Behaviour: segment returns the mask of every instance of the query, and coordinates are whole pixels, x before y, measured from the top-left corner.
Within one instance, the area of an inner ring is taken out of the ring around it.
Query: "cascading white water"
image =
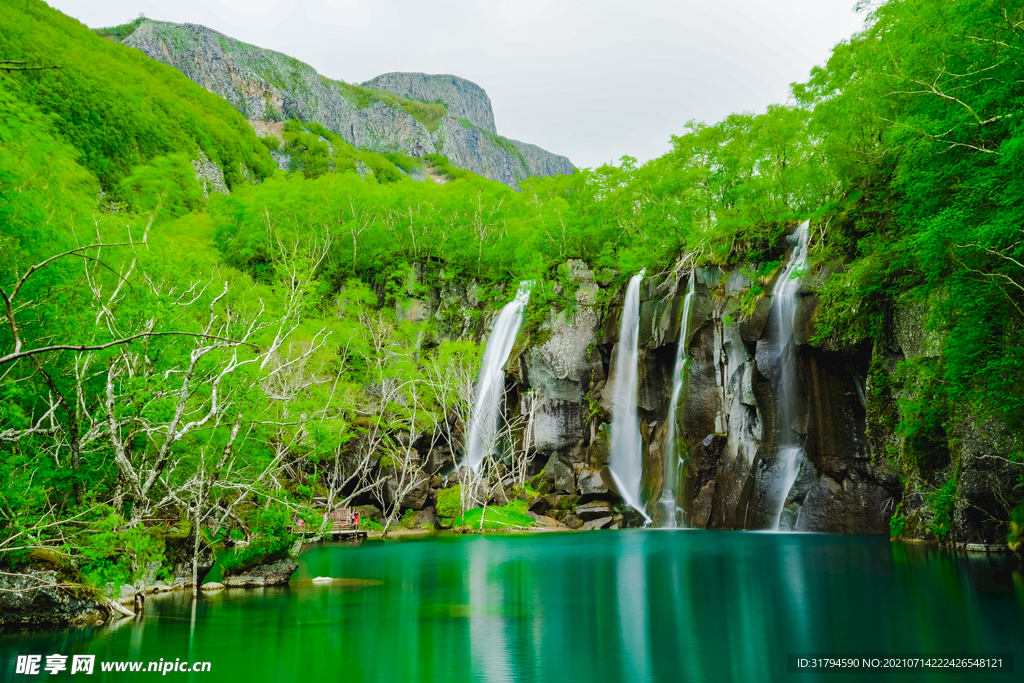
[[[790,260],[778,282],[773,297],[771,315],[775,316],[777,335],[775,342],[777,352],[776,389],[779,422],[775,481],[778,500],[772,530],[778,530],[787,497],[797,478],[803,456],[803,448],[794,429],[794,415],[798,394],[794,328],[799,298],[800,281],[798,276],[806,269],[808,259],[807,248],[809,221],[800,225],[792,238],[796,243]]]
[[[640,282],[644,274],[643,270],[630,280],[624,299],[616,359],[615,382],[612,411],[611,450],[609,470],[617,488],[624,501],[647,518],[640,494],[642,473],[642,444],[637,410],[638,368],[638,341],[640,308],[639,293]]]
[[[486,455],[496,448],[497,427],[504,389],[504,366],[514,345],[519,330],[522,324],[522,313],[528,301],[532,281],[523,281],[520,286],[515,298],[503,307],[487,340],[481,371],[475,389],[465,463],[477,473]]]
[[[677,433],[677,420],[676,416],[685,378],[686,367],[689,361],[689,357],[685,350],[688,336],[688,327],[690,307],[695,289],[696,268],[690,274],[687,290],[684,299],[677,350],[673,372],[673,387],[668,416],[665,459],[665,476],[662,496],[660,502],[665,512],[664,527],[675,528],[683,524],[679,518],[681,511],[677,504],[679,469],[683,459],[675,453]]]

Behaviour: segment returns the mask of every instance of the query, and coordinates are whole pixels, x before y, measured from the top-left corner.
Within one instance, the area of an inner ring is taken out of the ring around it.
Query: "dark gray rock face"
[[[813,484],[803,500],[803,505],[793,527],[796,531],[814,531],[825,529],[832,532],[855,533],[876,533],[888,531],[888,521],[891,513],[890,494],[882,487],[861,477],[856,470],[850,470],[848,474],[840,483],[827,474],[814,478]]]
[[[957,422],[952,435],[960,441],[960,472],[957,484],[957,496],[953,510],[953,542],[959,545],[977,544],[996,545],[1005,543],[1008,530],[1007,520],[1011,509],[1020,503],[1024,493],[1019,485],[1022,468],[1021,463],[1009,461],[1006,454],[1020,448],[1021,434],[1012,434],[1003,422],[991,418],[979,421],[969,418]]]
[[[606,528],[611,525],[613,518],[612,516],[606,516],[585,522],[582,527],[582,530],[596,530]]]
[[[200,25],[145,21],[123,42],[152,58],[173,67],[209,91],[221,95],[250,120],[282,120],[295,117],[307,123],[319,123],[361,149],[382,153],[402,152],[415,157],[442,152],[453,165],[516,188],[525,177],[570,174],[576,169],[567,159],[529,144],[502,138],[496,134],[490,100],[482,88],[456,76],[397,73],[384,74],[366,83],[365,87],[390,92],[415,101],[442,102],[448,107],[448,114],[433,132],[404,110],[378,100],[360,108],[358,95],[346,88],[343,82],[322,76],[309,65],[283,54],[248,45]]]
[[[582,520],[587,522],[599,519],[607,518],[606,522],[610,524],[613,513],[611,506],[607,503],[600,500],[575,507],[574,514]]]
[[[552,482],[554,490],[562,492],[566,494],[576,494],[576,485],[574,472],[572,466],[556,452],[552,454],[545,467],[545,472]]]
[[[293,558],[289,557],[284,559],[250,568],[241,574],[225,576],[221,582],[228,588],[253,587],[280,585],[288,583],[292,575],[298,569],[298,564]]]
[[[413,478],[401,483],[404,490],[403,494],[398,502],[398,510],[404,510],[408,509],[419,510],[424,508],[428,500],[430,493],[429,477],[422,471],[417,472],[406,476]],[[385,480],[384,500],[389,507],[393,506],[399,493],[399,481],[396,473],[392,470]]]
[[[61,582],[55,570],[28,569],[21,576],[0,576],[0,626],[23,627],[51,627],[88,624],[103,621],[106,614],[95,600],[86,596],[79,597],[65,589],[55,586]]]
[[[599,314],[595,307],[598,290],[591,271],[582,261],[570,260],[566,265],[572,278],[580,284],[576,293],[577,309],[570,315],[567,310],[555,315],[541,326],[541,331],[547,334],[547,340],[542,344],[530,346],[521,357],[526,382],[534,390],[533,421],[533,447],[542,452],[570,449],[583,441],[585,426],[584,422],[587,390],[590,383],[592,371],[591,344],[598,330]]]
[[[493,134],[497,134],[491,102],[485,91],[476,84],[453,75],[395,72],[383,74],[363,83],[363,87],[382,90],[400,95],[413,100],[428,102],[442,102],[447,106],[449,115],[457,119],[466,119],[477,127]]]
[[[177,556],[172,573],[172,587],[192,587],[192,555],[193,541],[191,537],[186,537],[182,542],[175,544]],[[197,563],[197,581],[201,585],[205,577],[211,570],[216,560],[215,554],[212,550],[201,545]]]
[[[429,525],[436,529],[440,528],[441,524],[434,507],[428,507],[416,513],[414,517],[414,523],[416,528],[421,528],[425,525]]]
[[[532,495],[526,501],[528,510],[533,513],[540,514],[546,513],[551,506],[546,496],[540,495]]]
[[[744,300],[753,283],[738,272],[698,271],[684,339],[680,339],[686,274],[674,281],[664,276],[646,278],[641,282],[640,343],[638,401],[643,441],[643,491],[649,514],[660,520],[662,511],[654,509],[662,493],[669,419],[676,419],[677,454],[683,459],[677,498],[687,525],[704,528],[768,528],[776,523],[782,462],[776,453],[777,401],[772,383],[778,372],[777,346],[766,343],[778,325],[771,318],[771,295],[752,302]],[[794,406],[797,433],[806,451],[796,479],[785,502],[779,526],[804,530],[873,533],[888,533],[888,520],[900,495],[898,480],[872,451],[867,434],[865,384],[868,356],[828,351],[808,344],[818,299],[807,294],[797,313],[797,372],[801,389]],[[616,381],[615,355],[621,306],[613,299],[589,331],[588,348],[600,352],[601,365],[591,363],[589,391],[567,394],[575,402],[582,392],[601,399],[597,417],[588,424],[571,414],[557,430],[566,437],[535,444],[547,461],[553,451],[569,448],[572,439],[582,438],[574,451],[583,454],[585,462],[574,463],[580,503],[604,505],[618,497],[606,473],[610,401]],[[668,416],[676,346],[685,343],[685,387],[676,415]],[[531,388],[542,387],[552,395],[564,395],[535,361],[520,380]],[[581,506],[574,513],[585,523],[606,515]],[[536,349],[527,348],[522,358],[535,359]],[[625,524],[641,524],[637,514]]]
[[[603,497],[608,495],[608,488],[603,479],[599,469],[591,467],[586,467],[581,469],[577,478],[580,496]]]

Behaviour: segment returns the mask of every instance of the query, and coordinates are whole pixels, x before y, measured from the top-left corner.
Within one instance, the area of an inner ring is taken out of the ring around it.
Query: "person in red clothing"
[[[359,511],[355,511],[354,518],[354,524],[356,530],[360,529],[360,515]]]

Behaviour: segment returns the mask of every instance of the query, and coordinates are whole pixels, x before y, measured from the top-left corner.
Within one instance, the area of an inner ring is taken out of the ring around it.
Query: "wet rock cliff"
[[[814,293],[830,270],[811,270],[798,288],[792,357],[779,353],[779,319],[771,298],[781,276],[780,268],[758,281],[744,271],[702,270],[656,274],[643,278],[640,299],[637,408],[643,444],[642,496],[655,525],[667,522],[658,503],[666,489],[666,458],[679,457],[678,480],[672,487],[686,527],[890,534],[908,539],[933,540],[941,535],[940,523],[953,527],[945,540],[970,548],[1004,545],[1010,509],[1019,502],[1019,467],[1005,456],[1019,446],[1004,425],[992,419],[977,419],[967,405],[949,411],[941,433],[925,444],[897,429],[900,409],[926,389],[896,366],[907,358],[927,360],[941,349],[942,337],[925,330],[922,305],[897,305],[880,335],[853,348],[838,348],[814,338],[819,302]],[[531,415],[530,428],[523,434],[541,495],[530,499],[530,509],[573,526],[600,522],[604,526],[642,522],[623,509],[608,471],[612,400],[624,285],[597,276],[585,262],[571,260],[561,266],[570,288],[563,306],[552,306],[541,325],[524,328],[506,367],[511,411]],[[800,448],[793,480],[786,480],[779,439],[782,400]],[[677,410],[669,414],[679,343],[688,358]],[[781,395],[782,362],[792,362],[797,381],[794,395]],[[483,341],[488,333],[486,318],[482,327],[454,331]],[[687,319],[683,321],[684,297],[691,277],[695,279]],[[669,444],[669,420],[676,420],[676,442]],[[421,311],[424,317],[442,309],[438,301]]]

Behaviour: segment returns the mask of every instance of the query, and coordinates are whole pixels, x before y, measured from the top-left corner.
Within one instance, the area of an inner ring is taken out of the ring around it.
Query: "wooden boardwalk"
[[[338,529],[332,528],[321,534],[317,529],[307,526],[297,526],[290,528],[292,532],[303,537],[316,536],[329,536],[336,540],[365,540],[368,536],[368,531],[364,529],[346,528],[348,529]]]
[[[321,532],[318,525],[295,525],[290,528],[292,532],[302,536],[329,536],[336,540],[362,540],[368,538],[368,530],[357,528],[357,516],[350,508],[339,508],[325,515],[325,520],[331,522],[331,526],[328,530]]]

